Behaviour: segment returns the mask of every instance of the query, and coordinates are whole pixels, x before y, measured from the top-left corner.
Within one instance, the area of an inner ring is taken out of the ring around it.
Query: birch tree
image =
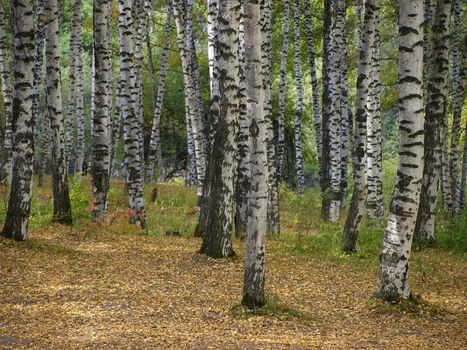
[[[442,0],[437,0],[434,22],[432,28],[432,49],[430,75],[426,108],[425,127],[425,145],[424,156],[425,162],[422,188],[415,232],[415,236],[422,241],[433,241],[435,237],[435,224],[437,208],[438,190],[442,157],[442,127],[447,109],[448,102],[447,98],[448,88],[449,58],[449,34],[451,5],[450,1]]]
[[[200,252],[216,258],[230,257],[235,254],[232,247],[231,236],[233,212],[233,181],[236,165],[236,161],[238,126],[238,116],[240,107],[239,90],[238,31],[240,16],[240,1],[219,2],[218,35],[218,49],[217,56],[220,97],[220,111],[215,133],[213,146],[209,163],[209,173],[207,177],[210,182],[210,192],[207,204],[208,212],[206,230],[204,234],[202,246]]]
[[[76,158],[74,171],[80,176],[83,170],[84,159],[85,155],[85,126],[84,103],[84,84],[83,61],[83,35],[82,20],[80,15],[75,39],[76,51],[75,71],[76,79],[76,98],[75,102],[76,124]]]
[[[279,103],[278,126],[277,160],[278,166],[278,175],[279,179],[282,179],[284,164],[285,135],[285,105],[286,91],[287,69],[287,59],[289,43],[289,31],[290,9],[290,0],[284,0],[283,29],[283,37],[281,58],[280,71],[279,94]]]
[[[66,140],[67,148],[67,152],[66,152],[68,160],[71,161],[73,153],[74,136],[76,121],[75,115],[77,95],[77,61],[80,54],[80,44],[78,36],[79,34],[81,23],[81,0],[75,0],[74,4],[72,21],[71,22],[69,55],[68,62],[68,71],[69,69],[68,79],[67,114],[66,115],[67,129],[66,127],[67,135]]]
[[[297,94],[295,121],[294,139],[295,143],[295,155],[297,184],[299,191],[303,191],[304,181],[304,168],[302,142],[301,138],[302,136],[302,124],[303,102],[303,89],[301,73],[300,43],[300,0],[295,0],[294,13],[294,51],[295,73],[295,78]]]
[[[382,178],[382,146],[381,123],[381,110],[380,87],[380,34],[378,25],[375,29],[375,44],[373,45],[371,53],[373,57],[372,62],[371,80],[369,85],[371,100],[371,111],[370,118],[367,124],[367,164],[368,194],[366,206],[366,213],[368,218],[373,219],[378,219],[384,217],[383,183]]]
[[[177,39],[180,52],[184,83],[185,101],[185,105],[187,116],[187,127],[188,139],[192,137],[193,141],[198,191],[198,197],[202,197],[202,186],[206,170],[206,164],[203,134],[202,112],[200,108],[198,97],[196,91],[196,83],[194,79],[192,60],[192,53],[190,50],[192,43],[188,44],[187,25],[187,14],[185,0],[175,0],[173,5],[174,15],[177,31]],[[191,136],[189,132],[191,127]]]
[[[245,20],[245,62],[246,108],[248,118],[250,125],[249,129],[251,178],[249,200],[251,212],[248,218],[247,229],[247,249],[245,266],[243,296],[242,304],[251,308],[264,306],[265,302],[264,284],[265,278],[265,253],[264,238],[267,228],[267,216],[268,194],[267,181],[268,177],[267,132],[267,121],[264,114],[269,112],[264,108],[265,88],[264,81],[270,72],[262,62],[267,53],[263,52],[264,47],[262,32],[268,27],[259,25],[266,20],[265,11],[261,11],[261,5],[269,1],[259,1],[246,0],[244,4]]]
[[[101,218],[107,214],[108,200],[110,159],[111,157],[111,108],[112,56],[110,36],[111,28],[109,21],[111,14],[112,2],[109,0],[94,0],[93,5],[94,30],[93,39],[93,81],[92,94],[93,98],[92,129],[93,142],[92,147],[92,178],[94,201],[94,209],[93,213],[95,218]]]
[[[68,177],[68,167],[66,145],[66,137],[62,104],[60,64],[59,27],[60,12],[59,5],[57,0],[47,0],[46,6],[45,10],[49,18],[46,28],[46,73],[47,77],[46,82],[47,107],[52,135],[52,164],[53,166],[52,177],[54,205],[53,220],[65,224],[72,224],[71,206],[69,194]]]
[[[5,176],[8,184],[11,184],[13,163],[12,162],[13,157],[12,148],[13,148],[12,141],[13,136],[12,121],[12,105],[13,91],[12,82],[10,74],[9,51],[9,46],[7,42],[6,29],[5,6],[3,3],[0,7],[0,73],[2,85],[3,102],[5,110],[5,126],[3,150],[4,162],[2,170],[4,174],[0,174]]]
[[[146,217],[144,209],[143,188],[143,167],[141,143],[141,120],[139,114],[139,86],[135,82],[138,77],[137,68],[135,63],[136,55],[134,37],[134,19],[132,15],[132,0],[119,0],[118,4],[119,14],[119,26],[120,68],[121,93],[122,101],[122,112],[124,124],[124,132],[126,175],[126,183],[128,194],[129,206],[131,210],[131,214],[130,223],[135,224],[139,222],[142,229],[146,228]]]
[[[153,98],[154,102],[153,111],[153,124],[151,134],[146,180],[151,180],[154,175],[155,165],[157,164],[161,176],[165,173],[162,155],[160,136],[160,123],[165,87],[167,72],[167,60],[171,34],[172,30],[172,6],[170,3],[167,7],[167,13],[160,64],[158,85],[155,88],[155,78],[153,78]],[[154,75],[154,70],[151,49],[148,35],[147,39],[148,45],[147,45],[149,56],[152,77]]]
[[[454,214],[458,214],[460,207],[460,192],[459,169],[460,147],[459,143],[461,126],[462,108],[464,98],[465,84],[465,75],[461,78],[461,69],[465,74],[465,70],[463,67],[467,58],[464,50],[464,58],[461,62],[459,58],[460,54],[459,46],[460,44],[460,13],[461,11],[460,0],[454,0],[454,11],[452,39],[453,73],[452,87],[453,99],[453,118],[451,135],[450,166],[452,190],[453,208]]]
[[[13,27],[12,68],[13,86],[14,90],[12,104],[12,129],[16,131],[13,136],[13,152],[14,158],[12,172],[12,179],[7,212],[2,233],[3,237],[12,238],[19,241],[27,239],[28,235],[28,228],[32,194],[33,152],[34,154],[33,138],[34,132],[32,118],[32,103],[34,96],[33,82],[34,58],[34,23],[32,2],[21,0],[11,0],[11,6],[12,22],[16,24]]]
[[[410,294],[408,282],[408,266],[423,176],[424,115],[423,106],[423,25],[424,19],[423,0],[400,1],[399,14],[399,43],[398,82],[400,133],[399,163],[397,181],[394,190],[391,203],[381,251],[377,295],[382,299],[390,301],[397,301],[402,298],[408,298]]]
[[[360,224],[365,212],[368,191],[366,154],[367,150],[367,124],[371,119],[371,115],[374,111],[375,105],[371,103],[372,99],[370,89],[374,60],[374,48],[377,44],[379,9],[379,0],[365,0],[364,5],[364,14],[360,56],[359,59],[357,84],[356,101],[355,131],[354,138],[354,178],[355,186],[349,211],[344,228],[343,241],[343,248],[345,252],[350,253],[354,252],[356,248],[356,242],[360,228]]]
[[[318,162],[318,169],[321,169],[322,155],[321,116],[320,106],[319,101],[320,97],[318,83],[315,59],[315,53],[313,35],[313,24],[311,10],[311,5],[310,0],[304,0],[305,10],[305,21],[306,27],[307,41],[309,64],[310,73],[311,77],[313,100],[313,107],[314,127],[316,142]]]

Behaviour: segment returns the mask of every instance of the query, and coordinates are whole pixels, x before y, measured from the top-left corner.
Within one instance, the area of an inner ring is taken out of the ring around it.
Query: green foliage
[[[234,304],[230,309],[232,317],[237,318],[247,318],[253,316],[270,316],[275,317],[281,319],[288,319],[292,318],[305,319],[308,317],[307,316],[291,305],[284,303],[280,301],[279,297],[274,295],[266,299],[266,303],[263,307],[250,309],[245,307],[240,304]]]
[[[90,214],[87,209],[89,205],[89,189],[85,187],[83,182],[79,177],[75,177],[71,180],[70,193],[70,199],[72,207],[72,214],[74,219],[79,218],[90,218]]]

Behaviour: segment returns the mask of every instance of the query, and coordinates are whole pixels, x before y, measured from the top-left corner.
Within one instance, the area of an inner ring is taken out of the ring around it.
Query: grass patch
[[[434,303],[428,302],[418,295],[411,294],[408,299],[402,299],[398,302],[387,302],[380,299],[375,296],[369,300],[369,307],[372,312],[379,315],[390,315],[399,317],[408,315],[407,316],[423,318],[429,318],[441,316],[447,312],[444,308]]]
[[[282,319],[289,319],[294,318],[305,319],[308,317],[303,313],[289,304],[281,303],[278,296],[272,296],[266,299],[266,303],[263,307],[251,309],[247,308],[240,304],[234,304],[231,308],[231,313],[234,318],[247,318],[253,316],[270,316]]]

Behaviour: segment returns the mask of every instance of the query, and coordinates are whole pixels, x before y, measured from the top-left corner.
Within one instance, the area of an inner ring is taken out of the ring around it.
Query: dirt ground
[[[92,234],[88,224],[72,229],[52,224],[33,230],[29,242],[19,243],[0,238],[0,349],[270,349],[466,349],[466,262],[449,256],[436,266],[436,279],[427,278],[423,270],[415,271],[411,277],[411,288],[421,294],[425,302],[415,312],[377,302],[372,297],[376,287],[376,269],[293,254],[288,243],[283,241],[268,241],[267,270],[267,295],[279,297],[279,303],[268,312],[256,314],[247,313],[238,307],[242,289],[244,243],[234,243],[239,258],[228,260],[212,260],[196,253],[201,240],[190,238],[106,233]],[[92,229],[99,233],[99,226]]]

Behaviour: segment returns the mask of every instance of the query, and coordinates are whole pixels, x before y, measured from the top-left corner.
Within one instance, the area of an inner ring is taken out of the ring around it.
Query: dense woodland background
[[[334,0],[234,1],[152,0],[12,0],[2,2],[0,10],[0,145],[0,223],[3,228],[0,243],[0,323],[0,347],[56,346],[70,348],[248,348],[461,348],[465,339],[465,259],[467,223],[467,112],[464,93],[467,75],[467,4],[460,0]]]

